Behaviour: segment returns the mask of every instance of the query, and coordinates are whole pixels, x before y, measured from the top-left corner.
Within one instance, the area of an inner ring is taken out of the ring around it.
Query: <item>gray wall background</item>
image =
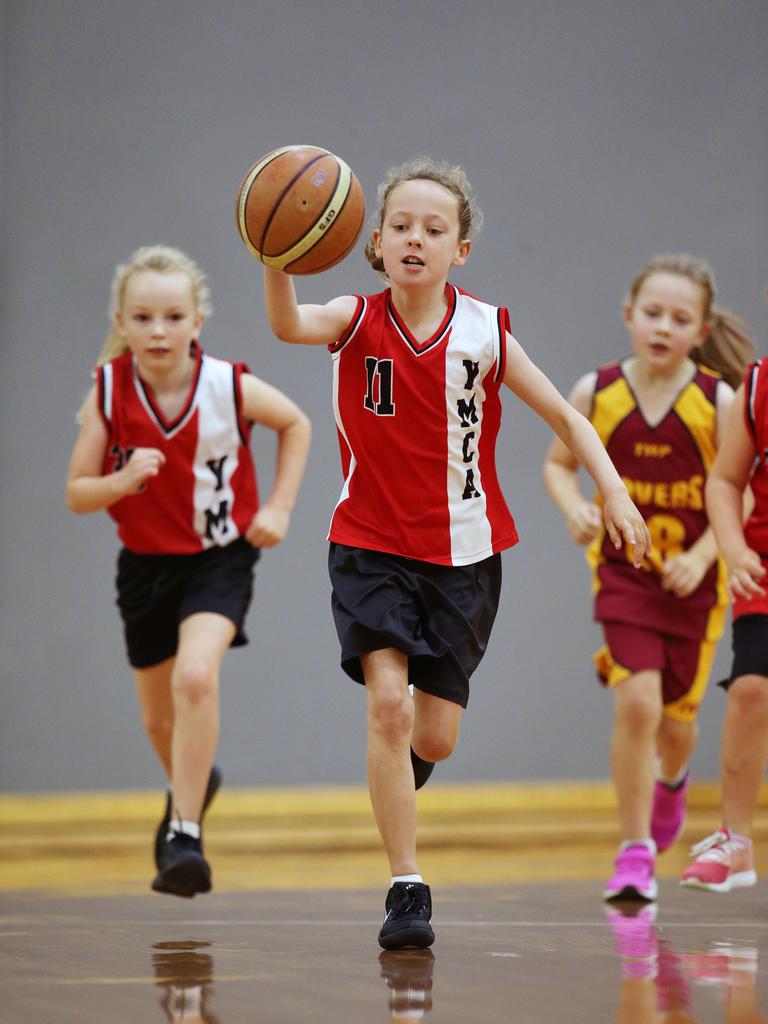
[[[654,252],[689,249],[715,264],[722,300],[749,319],[763,348],[768,318],[762,295],[766,274],[768,137],[768,8],[763,0],[512,0],[417,2],[241,0],[102,3],[97,0],[7,0],[2,12],[2,374],[0,378],[0,630],[2,677],[0,788],[13,791],[138,787],[159,784],[160,773],[142,733],[113,597],[115,534],[106,514],[77,519],[64,508],[64,475],[76,431],[74,416],[107,327],[106,310],[113,266],[140,244],[162,241],[186,248],[210,274],[216,311],[202,338],[210,352],[249,361],[255,372],[297,398],[314,421],[315,439],[308,473],[287,543],[262,559],[250,621],[252,645],[225,660],[220,761],[231,784],[359,783],[364,779],[364,694],[340,674],[325,566],[325,529],[342,481],[330,404],[330,363],[324,350],[295,349],[273,341],[266,326],[259,269],[236,236],[233,219],[234,192],[244,171],[262,152],[287,143],[313,143],[337,151],[357,171],[372,209],[377,184],[387,166],[421,152],[464,164],[486,213],[484,232],[456,283],[510,309],[514,331],[531,355],[564,391],[580,373],[627,351],[619,307],[630,279]],[[506,400],[498,463],[523,542],[505,557],[505,589],[491,649],[477,674],[459,748],[439,780],[607,778],[611,699],[594,683],[589,656],[600,638],[591,618],[587,569],[544,493],[539,470],[549,435],[537,418],[510,394]],[[328,274],[299,281],[300,298],[316,302],[346,291],[376,291],[378,283],[358,252]],[[716,777],[722,695],[709,691],[694,768],[700,776]],[[270,434],[255,441],[263,491],[270,485],[273,445]],[[729,660],[724,641],[716,668]]]

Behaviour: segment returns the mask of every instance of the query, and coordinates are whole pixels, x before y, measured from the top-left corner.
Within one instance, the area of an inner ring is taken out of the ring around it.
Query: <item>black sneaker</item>
[[[408,882],[396,882],[389,890],[385,904],[386,916],[378,937],[379,944],[385,949],[424,948],[433,944],[435,937],[430,921],[432,909],[430,887],[424,883]]]
[[[205,893],[211,890],[211,869],[203,855],[201,841],[184,833],[174,832],[164,841],[160,854],[159,871],[151,886],[154,891],[185,897],[192,897],[197,893]]]
[[[432,978],[435,958],[430,949],[416,950],[385,950],[379,956],[380,973],[386,980],[389,991],[389,1005],[393,1018],[408,1015],[421,1017],[432,1009]]]
[[[156,868],[160,871],[160,857],[162,848],[169,830],[172,813],[172,794],[168,792],[166,798],[166,806],[164,815],[156,831],[154,849],[154,856]],[[201,815],[201,820],[219,789],[222,781],[222,775],[218,766],[214,764],[211,769]]]
[[[418,790],[423,786],[429,778],[435,766],[435,763],[421,759],[411,748],[410,753],[414,773],[415,789]]]

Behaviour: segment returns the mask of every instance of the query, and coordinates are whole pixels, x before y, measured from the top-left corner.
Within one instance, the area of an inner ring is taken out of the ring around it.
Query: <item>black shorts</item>
[[[331,543],[329,553],[329,571],[333,588],[332,609],[341,647],[341,667],[355,681],[365,684],[359,655],[386,648],[394,648],[409,657],[409,682],[424,692],[467,706],[469,694],[469,679],[484,655],[497,612],[501,587],[501,556],[497,554],[468,566],[446,566],[414,560],[391,554]]]
[[[727,690],[735,679],[747,675],[757,675],[768,677],[768,616],[762,614],[742,615],[733,622],[732,631],[732,641],[733,659],[730,677],[718,684]]]
[[[116,582],[118,593],[117,602],[123,622],[129,662],[135,668],[147,668],[174,656],[177,650],[179,625],[188,616],[201,612],[218,613],[230,619],[238,629],[231,646],[241,646],[249,642],[242,627],[251,599],[255,564],[261,553],[242,537],[225,547],[216,546],[191,555],[137,554],[123,548],[118,557]]]

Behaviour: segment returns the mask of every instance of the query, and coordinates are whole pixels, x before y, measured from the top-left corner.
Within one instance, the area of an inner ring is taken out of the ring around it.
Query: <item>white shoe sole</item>
[[[754,870],[735,873],[731,875],[722,883],[708,883],[694,877],[680,880],[680,886],[718,893],[727,893],[733,889],[754,886],[757,882],[757,876]]]

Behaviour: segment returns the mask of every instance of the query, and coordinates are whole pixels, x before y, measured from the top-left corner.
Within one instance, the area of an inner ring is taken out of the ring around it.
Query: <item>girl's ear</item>
[[[373,244],[374,250],[376,257],[381,258],[381,231],[377,229],[374,229],[371,234],[371,240]]]
[[[125,340],[125,329],[123,316],[121,309],[116,309],[113,313],[113,321],[118,334]]]
[[[465,264],[469,256],[471,249],[473,243],[469,240],[465,240],[460,242],[457,248],[457,253],[452,262],[452,265],[459,267]]]
[[[626,327],[629,327],[631,323],[633,314],[633,306],[630,302],[623,305],[623,320]]]

